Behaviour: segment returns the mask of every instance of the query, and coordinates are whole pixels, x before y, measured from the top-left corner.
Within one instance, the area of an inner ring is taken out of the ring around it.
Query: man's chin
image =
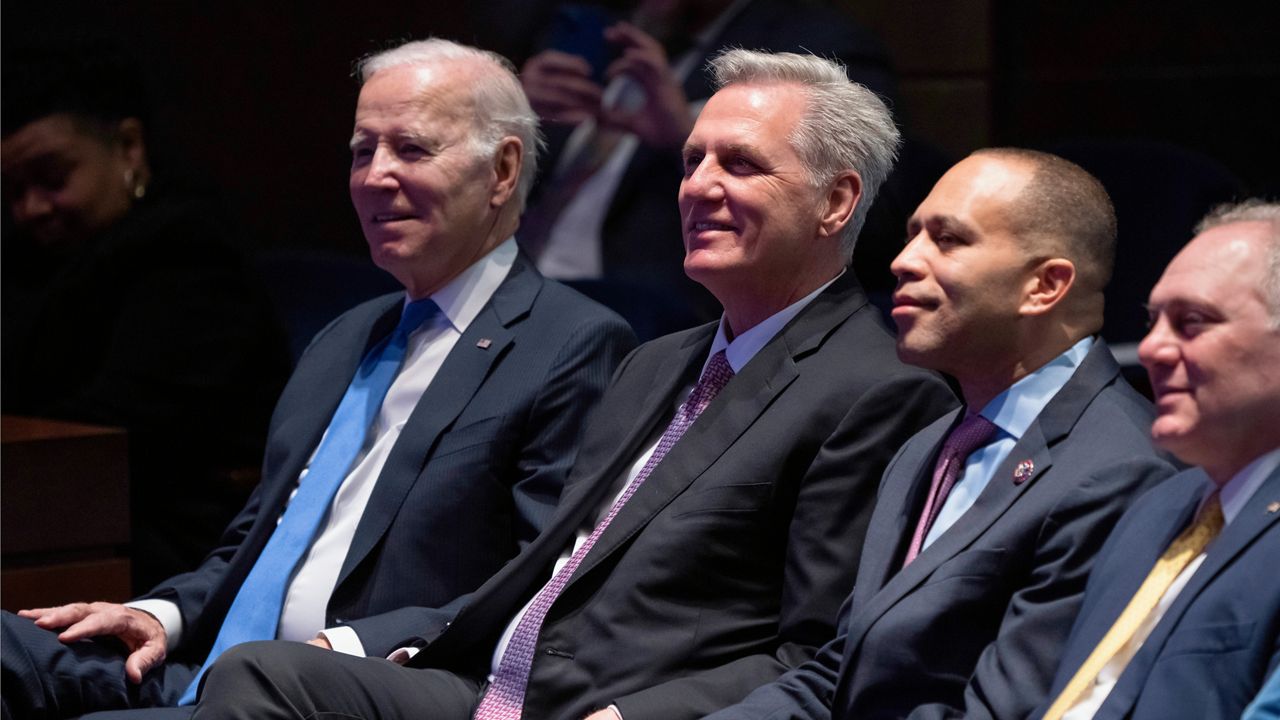
[[[1189,427],[1187,422],[1177,416],[1167,415],[1159,415],[1152,424],[1151,433],[1152,443],[1187,463],[1198,464],[1195,459],[1198,455],[1199,444],[1196,439],[1193,427]]]

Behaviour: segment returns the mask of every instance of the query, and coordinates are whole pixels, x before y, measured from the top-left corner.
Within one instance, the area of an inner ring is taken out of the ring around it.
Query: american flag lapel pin
[[[492,343],[491,339],[487,338],[482,338],[477,341],[476,346],[481,349],[488,349]]]

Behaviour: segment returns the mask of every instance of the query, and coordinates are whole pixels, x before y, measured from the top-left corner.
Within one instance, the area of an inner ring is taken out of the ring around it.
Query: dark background
[[[929,0],[845,0],[835,5],[884,39],[898,76],[897,118],[925,157],[926,176],[980,146],[1015,144],[1062,150],[1061,142],[1085,140],[1085,156],[1101,154],[1110,167],[1093,168],[1112,192],[1120,211],[1122,248],[1140,257],[1142,267],[1122,256],[1117,275],[1119,299],[1135,329],[1141,325],[1140,301],[1207,205],[1228,195],[1280,195],[1275,107],[1280,106],[1280,4],[1230,0],[1215,2]],[[537,39],[537,29],[552,3],[544,1],[444,2],[396,0],[333,4],[223,0],[219,2],[125,0],[89,1],[5,2],[1,24],[4,44],[85,34],[119,39],[145,62],[156,107],[149,140],[159,174],[199,177],[221,188],[245,232],[240,242],[251,251],[302,249],[360,255],[365,249],[346,191],[350,124],[358,88],[350,73],[354,59],[396,41],[435,34],[499,50],[521,64]],[[863,241],[861,272],[891,285],[886,268],[898,241],[895,216],[877,238]],[[1204,173],[1232,179],[1228,189],[1199,194],[1191,189]]]

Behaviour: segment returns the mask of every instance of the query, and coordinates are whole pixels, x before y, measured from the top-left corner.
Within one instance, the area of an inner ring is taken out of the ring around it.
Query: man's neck
[[[978,412],[1000,394],[1066,352],[1085,336],[1067,338],[1030,347],[1004,358],[988,358],[972,367],[973,372],[956,373],[956,378],[966,405],[974,412]]]
[[[833,281],[846,270],[842,264],[836,267],[819,270],[805,275],[806,279],[788,286],[761,290],[744,287],[731,287],[725,292],[716,292],[717,296],[724,295],[721,299],[727,326],[726,331],[730,339],[747,331]]]

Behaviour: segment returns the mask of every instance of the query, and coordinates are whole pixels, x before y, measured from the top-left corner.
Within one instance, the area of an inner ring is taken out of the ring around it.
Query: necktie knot
[[[963,461],[976,450],[990,442],[998,430],[997,426],[978,413],[968,415],[950,434],[944,444],[944,451],[952,461]]]
[[[911,563],[924,548],[925,541],[948,496],[960,476],[964,461],[974,451],[990,442],[999,428],[980,414],[971,413],[947,435],[937,460],[929,492],[904,560],[904,566]]]
[[[686,402],[686,412],[695,417],[700,414],[734,376],[734,372],[727,360],[725,349],[713,354]]]
[[[403,309],[401,317],[393,334],[397,337],[404,338],[421,326],[430,318],[441,312],[438,305],[429,297],[407,303]]]

